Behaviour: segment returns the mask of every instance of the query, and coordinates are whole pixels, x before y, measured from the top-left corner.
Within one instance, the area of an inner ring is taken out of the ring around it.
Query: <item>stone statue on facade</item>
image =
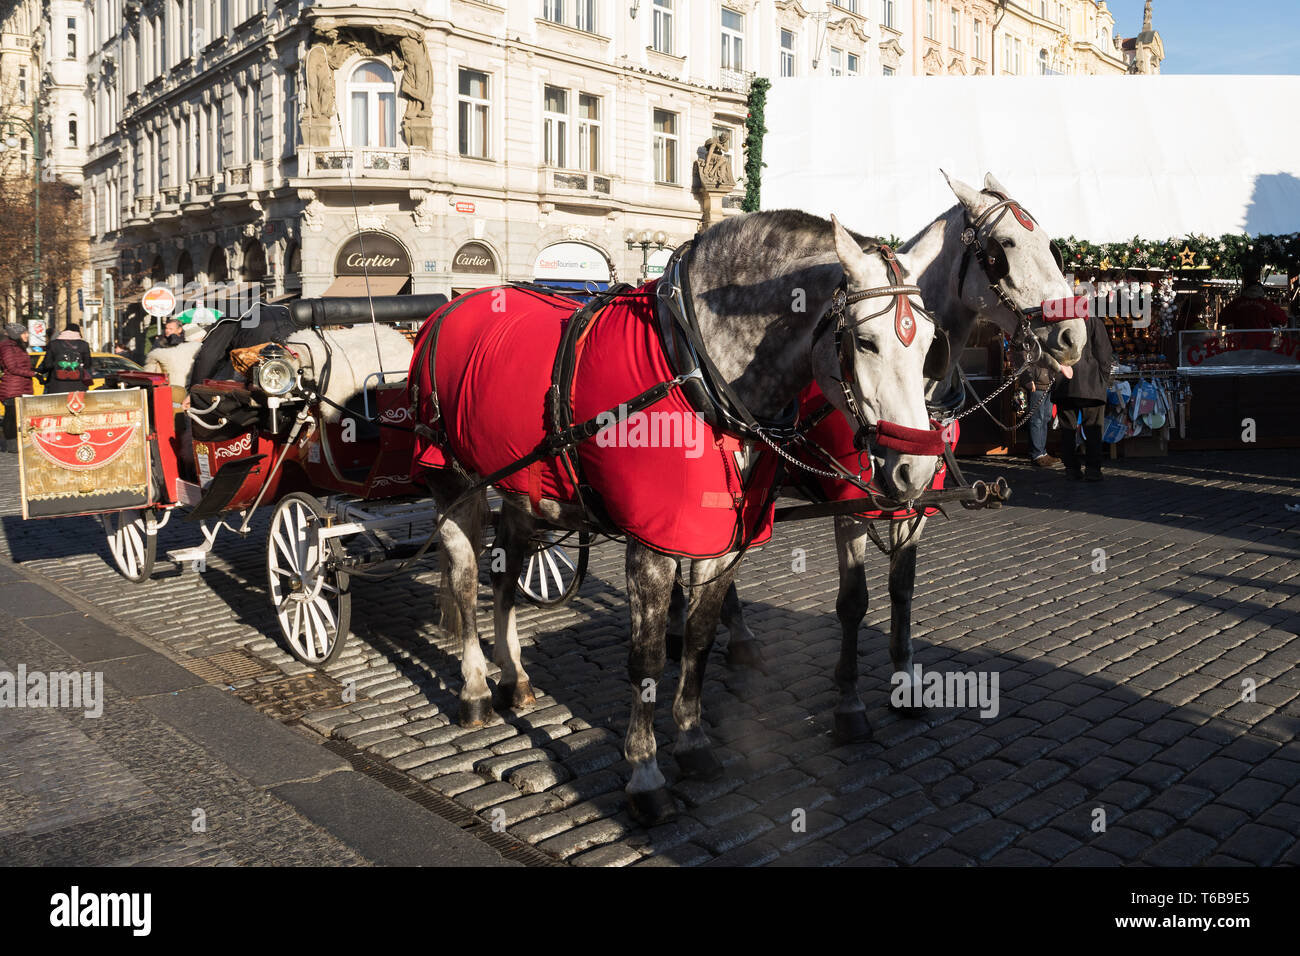
[[[730,134],[724,131],[707,139],[694,164],[696,183],[694,192],[701,207],[700,231],[723,218],[723,198],[737,186],[727,152],[730,148]]]

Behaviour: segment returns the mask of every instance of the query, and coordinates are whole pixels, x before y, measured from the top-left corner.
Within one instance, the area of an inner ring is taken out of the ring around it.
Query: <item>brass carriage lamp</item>
[[[643,260],[641,274],[641,281],[644,282],[648,277],[648,263],[649,249],[653,247],[659,250],[663,249],[668,245],[669,239],[668,235],[662,230],[657,231],[652,234],[650,230],[644,229],[638,233],[630,229],[625,232],[625,242],[629,250],[641,248]]]

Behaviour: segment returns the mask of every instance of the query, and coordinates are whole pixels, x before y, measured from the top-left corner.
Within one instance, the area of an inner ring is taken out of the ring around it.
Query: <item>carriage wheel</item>
[[[133,582],[142,582],[150,578],[156,557],[157,535],[157,522],[153,510],[129,509],[103,515],[103,523],[107,541],[114,564],[122,576]]]
[[[589,557],[590,535],[579,531],[576,558],[570,554],[570,545],[557,543],[563,536],[557,533],[549,533],[538,542],[519,577],[519,588],[532,604],[545,607],[556,607],[565,604],[578,592],[585,577]]]
[[[319,546],[316,531],[325,524],[326,509],[319,500],[308,494],[295,492],[287,495],[278,503],[272,517],[267,540],[268,590],[281,628],[293,656],[309,665],[322,666],[334,660],[344,645],[349,631],[351,598],[347,573],[330,566],[329,560],[336,551],[337,545]]]

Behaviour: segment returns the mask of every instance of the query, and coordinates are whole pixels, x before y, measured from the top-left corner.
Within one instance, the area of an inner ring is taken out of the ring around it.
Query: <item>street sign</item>
[[[44,348],[46,344],[46,323],[42,320],[29,320],[27,324],[29,336],[28,348]]]
[[[159,285],[150,289],[142,296],[142,306],[149,315],[156,317],[161,317],[169,315],[174,311],[176,303],[175,296],[168,287]]]
[[[83,309],[87,309],[98,308],[102,306],[103,302],[102,298],[96,297],[85,297],[83,303]]]
[[[461,201],[455,202],[455,209],[458,213],[471,214],[475,212],[476,207],[473,202]]]

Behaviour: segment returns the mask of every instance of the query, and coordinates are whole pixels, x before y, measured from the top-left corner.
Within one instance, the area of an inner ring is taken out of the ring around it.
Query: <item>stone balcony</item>
[[[203,176],[201,177],[195,177],[190,180],[190,194],[192,198],[210,196],[213,191],[213,176]]]
[[[607,203],[612,199],[613,177],[599,173],[581,170],[563,169],[552,166],[541,166],[538,170],[538,190],[539,196],[551,201],[593,200],[599,203]]]
[[[414,148],[372,148],[368,147],[320,148],[302,147],[299,152],[300,178],[321,179],[416,179],[429,179],[434,168],[430,151]]]
[[[751,71],[742,71],[726,69],[721,69],[718,86],[722,89],[747,95],[756,74]]]

